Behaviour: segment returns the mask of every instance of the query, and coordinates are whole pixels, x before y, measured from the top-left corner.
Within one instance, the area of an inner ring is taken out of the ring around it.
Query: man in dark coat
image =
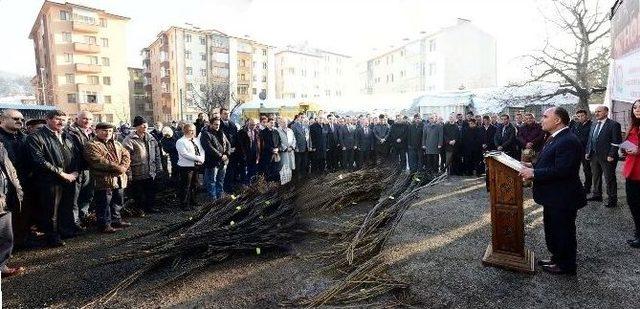
[[[28,182],[29,170],[29,156],[25,144],[27,135],[22,132],[24,117],[19,111],[12,109],[2,110],[0,126],[0,142],[5,148],[7,157],[11,162],[17,173],[20,183],[28,192],[27,199],[22,203],[22,207],[11,211],[11,218],[13,229],[14,242],[16,246],[21,247],[25,244],[30,233],[30,228],[34,197],[36,193],[31,187],[33,186]]]
[[[75,182],[78,176],[78,159],[81,154],[70,136],[63,131],[66,115],[61,111],[55,110],[47,113],[46,119],[47,124],[35,133],[27,137],[27,143],[34,171],[39,176],[34,178],[35,187],[38,191],[38,202],[39,210],[43,215],[44,219],[41,226],[46,236],[48,245],[53,246],[64,246],[61,236],[70,237],[80,232],[76,229],[73,216],[73,201],[75,194]]]
[[[513,158],[519,159],[516,154],[516,145],[517,141],[516,136],[516,130],[514,126],[510,122],[510,118],[508,114],[504,114],[500,116],[502,123],[502,127],[495,135],[494,140],[497,150],[502,151]]]
[[[264,129],[260,133],[260,139],[261,143],[260,147],[261,151],[260,160],[260,172],[264,175],[266,180],[270,182],[280,182],[280,177],[279,173],[280,171],[279,150],[281,146],[281,141],[279,133],[274,128],[275,126],[273,118],[269,118]]]
[[[483,151],[488,151],[495,150],[495,146],[494,139],[496,132],[496,127],[491,124],[491,120],[489,116],[485,115],[482,119],[482,124],[480,127],[482,134],[482,145]]]
[[[338,131],[339,125],[338,125],[334,116],[330,115],[328,118],[328,123],[324,126],[326,131],[326,148],[327,153],[326,157],[327,165],[327,171],[333,172],[338,169],[339,155],[340,151],[338,147],[339,147],[338,136]]]
[[[238,129],[235,123],[229,119],[230,115],[229,109],[224,108],[220,108],[221,128],[231,145],[229,160],[224,182],[224,191],[228,193],[234,192],[237,188],[239,181],[241,181],[239,171],[243,169],[240,158],[237,152],[235,151],[238,146],[237,139]]]
[[[205,153],[205,161],[203,165],[205,169],[204,178],[204,185],[210,196],[215,199],[221,198],[223,193],[223,186],[227,165],[229,161],[229,156],[231,145],[221,128],[221,122],[220,118],[215,117],[210,119],[209,127],[204,129],[200,135],[200,141]]]
[[[356,127],[354,121],[356,120],[349,118],[345,120],[345,124],[340,127],[338,133],[338,137],[339,143],[342,148],[342,168],[346,170],[353,170],[355,167],[355,158],[354,153],[356,148],[355,135]]]
[[[413,118],[413,122],[409,125],[407,135],[407,150],[409,166],[410,173],[423,170],[423,152],[424,154],[422,143],[423,145],[423,123],[421,118],[419,114],[415,114]]]
[[[581,162],[581,155],[584,151],[577,137],[567,127],[570,120],[568,112],[559,106],[545,110],[541,127],[551,135],[544,146],[536,163],[532,166],[523,168],[519,174],[526,180],[533,179],[533,197],[535,202],[543,206],[543,215],[546,243],[551,255],[550,260],[542,260],[537,263],[542,266],[543,270],[555,274],[561,274],[576,275],[576,251],[577,247],[575,222],[578,209],[586,205],[586,197],[579,176],[579,170]]]
[[[204,113],[199,113],[195,122],[194,123],[194,124],[196,128],[196,136],[200,133],[205,126],[205,117]]]
[[[324,130],[323,123],[327,120],[324,118],[317,118],[309,125],[309,151],[311,159],[311,172],[318,174],[322,173],[325,171],[327,147],[326,140],[326,131]]]
[[[363,118],[358,126],[357,126],[355,134],[356,160],[356,167],[359,169],[372,162],[372,158],[373,146],[374,139],[371,127],[368,118]]]
[[[408,118],[405,116],[397,115],[396,119],[390,129],[389,137],[391,145],[391,150],[393,158],[393,162],[398,165],[399,169],[403,170],[406,169],[407,137],[408,123],[407,125]]]
[[[581,143],[584,149],[586,149],[589,138],[591,127],[591,121],[586,110],[581,109],[576,112],[576,119],[571,127],[571,131],[577,136]],[[591,193],[592,182],[592,178],[591,163],[586,158],[582,158],[582,168],[584,175],[584,187],[587,194]]]
[[[381,114],[378,118],[379,119],[378,123],[373,125],[374,143],[374,147],[376,154],[376,165],[388,158],[390,141],[389,140],[390,131],[390,127],[387,120],[385,116]]]
[[[450,176],[452,173],[451,167],[454,153],[460,143],[461,137],[460,132],[457,125],[455,121],[455,117],[452,113],[449,118],[448,122],[444,124],[443,129],[443,141],[445,152],[445,161],[443,162],[441,167],[444,172],[445,168]]]
[[[619,145],[622,139],[621,130],[621,125],[617,122],[611,119],[607,118],[609,111],[606,106],[602,105],[596,108],[595,117],[596,121],[592,125],[587,143],[585,159],[590,160],[593,177],[593,195],[588,198],[589,201],[602,201],[602,176],[604,175],[608,200],[604,207],[612,208],[617,206],[617,186],[616,169],[618,158],[618,147],[613,145]]]
[[[243,163],[246,168],[242,173],[243,183],[245,185],[249,185],[257,173],[259,161],[260,147],[260,142],[259,138],[260,130],[257,129],[256,120],[252,118],[247,120],[245,126],[238,132],[239,154]]]
[[[522,125],[517,128],[517,139],[522,151],[520,159],[526,162],[533,162],[536,158],[544,142],[545,134],[540,125],[536,123],[534,115],[531,113],[525,113]]]
[[[482,160],[482,131],[477,127],[475,118],[468,121],[468,127],[463,131],[462,146],[462,150],[463,166],[462,171],[463,175],[469,176],[474,175],[479,176],[484,172],[480,170],[480,163]]]

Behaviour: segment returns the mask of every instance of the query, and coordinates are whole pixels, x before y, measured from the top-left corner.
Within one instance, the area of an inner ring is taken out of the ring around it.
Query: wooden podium
[[[485,155],[488,170],[491,211],[492,233],[492,241],[487,248],[482,261],[485,266],[494,266],[527,273],[535,273],[534,264],[535,260],[533,252],[525,248],[524,239],[523,181],[519,174],[521,163],[502,152],[490,152]]]

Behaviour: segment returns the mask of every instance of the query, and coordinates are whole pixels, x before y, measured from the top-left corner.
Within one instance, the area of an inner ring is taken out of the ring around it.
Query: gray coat
[[[309,128],[304,125],[298,122],[294,122],[291,126],[292,131],[293,130],[296,142],[295,148],[296,152],[305,152],[308,150],[308,146]]]
[[[378,125],[374,125],[373,130],[374,137],[378,145],[380,143],[382,139],[387,140],[389,136],[390,132],[390,126],[387,124],[376,124]]]
[[[425,147],[425,154],[439,154],[440,152],[438,146],[441,146],[443,143],[443,126],[439,124],[427,123],[424,127],[423,131],[422,142],[423,147]]]
[[[154,179],[162,170],[159,146],[158,143],[152,135],[146,132],[144,140],[138,136],[135,132],[131,132],[124,140],[122,144],[129,151],[131,161],[129,170],[127,174],[130,179],[135,180],[139,180],[151,178]]]
[[[4,214],[7,210],[11,210],[17,213],[21,211],[21,206],[23,199],[23,192],[18,179],[17,173],[12,163],[4,146],[0,142],[0,167],[5,175],[6,181],[0,191],[0,214]],[[6,189],[7,194],[3,193]]]

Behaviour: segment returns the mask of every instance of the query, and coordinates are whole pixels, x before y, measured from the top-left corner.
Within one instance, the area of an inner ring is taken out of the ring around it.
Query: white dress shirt
[[[178,161],[178,166],[185,167],[194,167],[196,160],[200,164],[204,163],[205,158],[203,149],[198,138],[188,138],[183,135],[176,143],[176,148],[179,156]],[[194,143],[198,149],[199,155],[197,155],[195,150]]]

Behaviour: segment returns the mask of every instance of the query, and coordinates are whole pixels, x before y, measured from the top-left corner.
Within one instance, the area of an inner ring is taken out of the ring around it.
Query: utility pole
[[[43,103],[43,105],[47,105],[47,102],[45,90],[44,73],[45,69],[42,67],[40,67],[40,74],[42,91]]]

